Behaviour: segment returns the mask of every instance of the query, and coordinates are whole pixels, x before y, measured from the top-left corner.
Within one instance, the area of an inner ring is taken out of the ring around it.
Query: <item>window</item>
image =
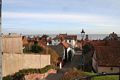
[[[110,70],[113,71],[113,68],[111,66]]]

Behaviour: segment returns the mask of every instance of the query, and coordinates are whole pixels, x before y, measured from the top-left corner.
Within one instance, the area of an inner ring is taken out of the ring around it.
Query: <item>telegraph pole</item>
[[[0,0],[0,80],[2,80],[2,33],[1,28],[2,30],[1,25],[2,20],[1,22],[2,19],[1,18],[2,6],[2,0]]]

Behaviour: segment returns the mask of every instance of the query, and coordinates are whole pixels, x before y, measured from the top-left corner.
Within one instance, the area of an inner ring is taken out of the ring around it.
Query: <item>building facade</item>
[[[2,38],[2,49],[3,53],[23,53],[23,49],[22,36],[15,34],[10,34],[8,35],[3,35]]]
[[[119,72],[120,64],[120,56],[119,51],[120,53],[120,47],[105,46],[98,46],[100,47],[96,47],[93,57],[92,64],[94,71],[98,73],[118,73]]]

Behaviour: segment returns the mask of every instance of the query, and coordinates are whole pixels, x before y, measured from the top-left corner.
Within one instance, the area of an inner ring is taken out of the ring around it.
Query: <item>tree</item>
[[[85,45],[84,44],[82,54],[83,58],[84,70],[84,71],[91,72],[92,70],[92,59],[94,52],[94,48],[92,44],[89,43]]]
[[[42,51],[43,49],[39,46],[37,41],[34,41],[34,45],[32,45],[32,47],[31,51],[35,53],[38,53]]]
[[[88,54],[89,53],[91,49],[91,45],[87,44],[83,46],[83,49],[82,54]]]

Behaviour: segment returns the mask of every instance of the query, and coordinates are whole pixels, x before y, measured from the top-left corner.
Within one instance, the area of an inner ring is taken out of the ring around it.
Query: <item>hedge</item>
[[[40,74],[46,73],[48,70],[53,69],[58,70],[60,68],[53,66],[49,65],[45,67],[40,69],[27,69],[19,70],[19,72],[14,73],[16,74],[10,75],[3,77],[3,80],[23,80],[23,79],[25,75],[37,73]]]

